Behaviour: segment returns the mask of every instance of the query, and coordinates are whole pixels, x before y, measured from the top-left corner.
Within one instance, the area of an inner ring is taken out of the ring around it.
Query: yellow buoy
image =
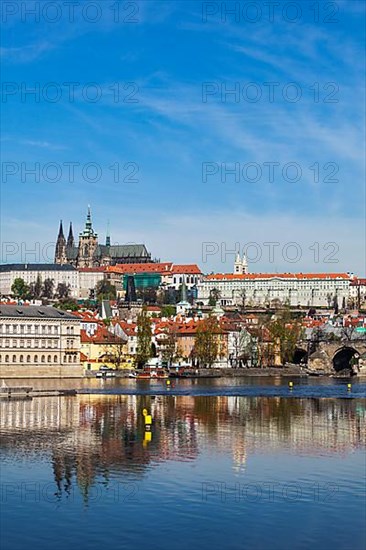
[[[152,423],[152,416],[150,415],[145,415],[145,424],[147,425],[151,425]]]
[[[347,389],[350,391],[352,387],[352,384],[350,383],[347,384]]]
[[[293,382],[290,381],[288,385],[290,386],[288,387],[292,389],[293,387]]]
[[[142,413],[146,418],[146,416],[148,413],[147,409],[145,407],[142,411]]]
[[[168,385],[172,384],[171,383],[169,379],[166,381],[167,386]]]

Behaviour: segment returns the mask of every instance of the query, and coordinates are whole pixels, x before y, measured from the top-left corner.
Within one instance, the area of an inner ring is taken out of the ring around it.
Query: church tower
[[[238,253],[235,260],[234,267],[234,274],[238,275],[247,274],[248,272],[248,266],[246,256],[244,252],[242,259],[239,253]]]
[[[60,222],[59,231],[56,243],[55,252],[55,263],[58,264],[62,265],[67,263],[66,248],[66,242],[63,231],[63,227],[62,220]]]
[[[98,246],[98,237],[92,228],[92,224],[90,206],[88,206],[88,212],[84,231],[79,234],[79,238],[78,259],[77,263],[78,267],[94,267],[97,263],[96,255]]]

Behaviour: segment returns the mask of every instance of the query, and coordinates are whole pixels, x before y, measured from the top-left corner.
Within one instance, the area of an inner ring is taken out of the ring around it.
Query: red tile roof
[[[106,268],[107,272],[114,273],[119,273],[123,274],[126,273],[130,274],[137,273],[162,273],[169,272],[171,268],[172,264],[171,262],[165,262],[163,263],[138,263],[122,264],[118,264],[114,266],[109,266]]]
[[[197,274],[197,275],[201,274],[201,271],[199,267],[195,264],[174,264],[171,270],[172,274]]]
[[[238,274],[230,274],[212,274],[205,277],[206,280],[241,280],[270,279],[274,278],[306,280],[309,279],[339,279],[350,280],[351,278],[349,274],[345,273],[260,273]]]
[[[81,343],[109,344],[114,344],[121,343],[124,341],[119,337],[112,333],[105,327],[98,326],[97,330],[92,334],[88,334],[85,330],[81,330],[80,334],[81,338]]]

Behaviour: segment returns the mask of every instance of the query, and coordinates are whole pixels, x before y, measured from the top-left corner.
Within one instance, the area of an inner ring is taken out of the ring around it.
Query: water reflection
[[[73,397],[47,397],[28,400],[0,401],[1,450],[4,458],[12,461],[32,457],[48,456],[52,466],[56,493],[67,492],[76,484],[86,501],[91,487],[97,481],[107,484],[114,475],[122,475],[137,479],[164,461],[192,461],[209,448],[214,448],[216,453],[229,455],[234,471],[244,470],[248,456],[254,453],[270,454],[284,448],[290,453],[298,455],[345,455],[366,445],[365,408],[362,400],[267,398],[192,396],[137,396],[80,395]],[[150,411],[154,419],[151,435],[146,434],[142,412],[145,407]]]

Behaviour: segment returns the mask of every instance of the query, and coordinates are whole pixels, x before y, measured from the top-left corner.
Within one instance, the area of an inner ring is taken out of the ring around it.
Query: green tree
[[[151,339],[152,337],[151,321],[147,313],[147,309],[143,307],[137,319],[137,345],[136,362],[139,367],[143,366],[152,355]]]
[[[217,288],[213,288],[210,292],[209,302],[208,305],[214,307],[221,296],[221,294],[219,290]]]
[[[13,292],[14,296],[20,299],[25,299],[29,294],[29,287],[22,278],[16,278],[13,283],[11,288],[12,294]]]
[[[97,298],[99,301],[104,300],[114,300],[116,297],[116,287],[106,280],[104,279],[97,283],[96,290],[96,294]]]
[[[219,348],[219,337],[220,327],[217,318],[213,316],[209,316],[200,323],[197,329],[194,350],[194,355],[198,360],[200,366],[211,367],[217,357]]]
[[[44,298],[51,299],[52,299],[54,295],[54,281],[55,280],[47,278],[43,283],[42,291],[42,295]]]
[[[64,310],[77,311],[79,308],[77,301],[71,298],[62,298],[56,305],[55,303],[55,307]]]
[[[176,312],[176,309],[174,305],[169,304],[164,306],[163,306],[161,310],[161,317],[166,317],[168,318],[174,316]]]
[[[277,347],[281,357],[281,363],[284,364],[287,362],[292,361],[297,343],[303,334],[303,328],[300,321],[291,317],[291,313],[289,309],[284,309],[280,315],[274,320],[269,323],[268,328],[272,338],[275,348]]]
[[[56,290],[57,297],[61,300],[66,299],[68,299],[70,294],[70,285],[69,285],[65,283],[59,283]]]

